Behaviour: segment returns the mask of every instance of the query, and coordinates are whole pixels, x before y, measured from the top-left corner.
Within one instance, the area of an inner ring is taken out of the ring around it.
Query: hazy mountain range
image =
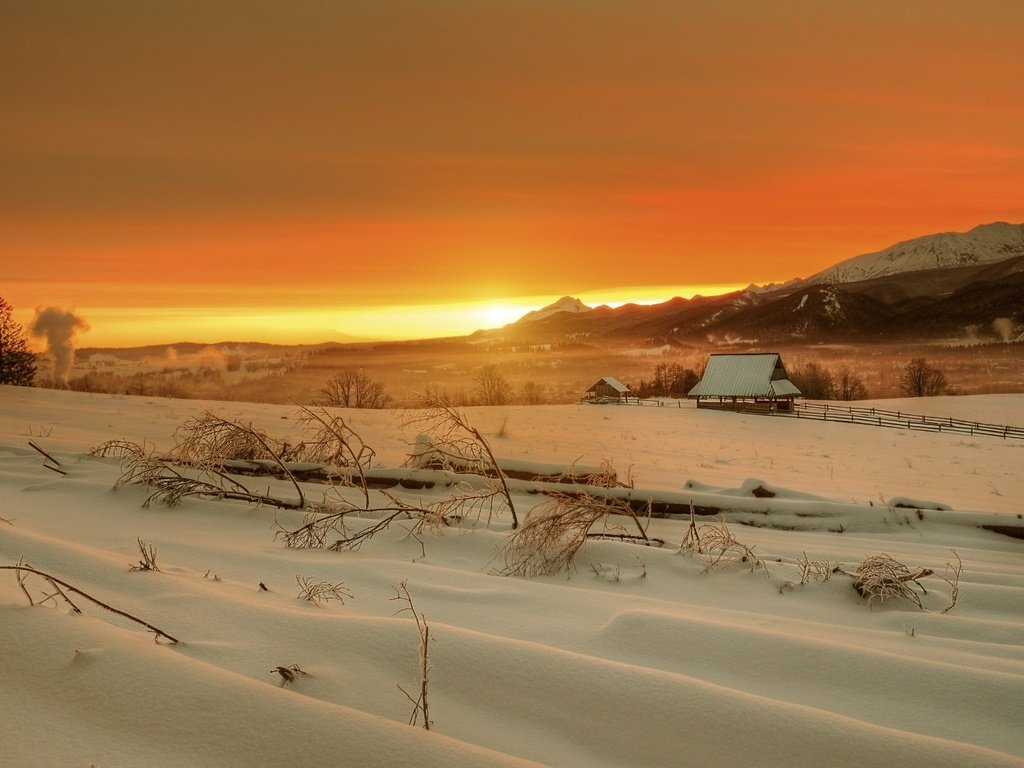
[[[751,286],[744,290],[713,297],[676,298],[662,304],[591,308],[568,296],[490,334],[537,342],[624,337],[666,343],[700,340],[756,342],[858,340],[985,338],[1005,341],[1020,340],[1024,331],[1024,225],[995,222],[961,233],[938,233],[898,243],[882,251],[856,256],[807,278],[772,286]]]

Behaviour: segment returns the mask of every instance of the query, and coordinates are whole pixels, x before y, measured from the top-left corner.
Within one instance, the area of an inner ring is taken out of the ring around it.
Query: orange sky
[[[266,2],[94,0],[0,2],[0,291],[26,323],[38,305],[73,307],[92,327],[78,343],[94,345],[242,339],[318,342],[345,334],[414,337],[470,330],[566,294],[617,300],[668,298],[694,285],[740,285],[808,275],[845,258],[915,236],[1002,220],[1024,222],[1024,4],[1000,0],[842,3],[800,2],[377,0]]]

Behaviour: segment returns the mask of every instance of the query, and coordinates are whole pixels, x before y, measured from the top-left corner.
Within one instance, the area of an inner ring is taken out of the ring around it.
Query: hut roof
[[[688,397],[789,398],[801,395],[800,391],[789,381],[780,357],[778,353],[747,354],[711,354],[700,382],[688,393]]]
[[[587,391],[592,391],[601,385],[604,384],[610,387],[621,394],[629,393],[629,388],[614,378],[609,376],[605,376],[598,380],[595,384],[590,387]]]

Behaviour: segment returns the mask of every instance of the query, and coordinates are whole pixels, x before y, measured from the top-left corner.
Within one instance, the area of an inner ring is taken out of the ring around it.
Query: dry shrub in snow
[[[551,480],[554,482],[568,482],[602,488],[634,488],[634,483],[631,466],[627,471],[625,480],[619,480],[613,461],[607,458],[602,460],[600,470],[589,472],[577,472],[575,462],[563,472]]]
[[[767,575],[767,565],[753,553],[753,548],[744,544],[737,539],[723,520],[715,523],[703,524],[700,529],[701,554],[705,557],[706,571],[734,564],[745,564],[752,572],[763,569]]]
[[[804,551],[802,557],[797,559],[797,565],[799,570],[800,578],[799,584],[803,585],[809,582],[822,582],[830,580],[832,575],[838,567],[838,563],[835,563],[824,560],[810,560]]]
[[[880,602],[896,598],[908,600],[923,609],[921,595],[926,594],[926,590],[918,580],[933,573],[930,569],[918,568],[912,571],[904,564],[883,553],[879,555],[869,556],[859,564],[854,574],[854,586],[860,595],[868,598],[869,605],[876,599]]]
[[[278,462],[292,460],[297,449],[285,443],[275,440],[251,424],[246,424],[222,418],[206,410],[200,415],[186,420],[175,432],[177,443],[172,455],[180,462],[204,465],[223,466],[224,462],[232,460],[244,460],[248,461],[267,460]]]
[[[336,600],[344,604],[344,597],[352,598],[351,594],[343,582],[316,581],[310,577],[296,575],[296,580],[299,590],[298,598],[319,605],[332,600]]]
[[[749,547],[738,540],[728,527],[724,520],[697,525],[693,503],[691,499],[690,508],[690,524],[678,550],[683,553],[695,553],[703,557],[706,571],[737,564],[745,564],[752,572],[762,569],[768,574],[767,565],[753,553],[753,547]]]
[[[532,508],[521,528],[506,543],[500,552],[505,566],[499,571],[504,575],[532,576],[541,575],[553,575],[571,569],[574,559],[588,539],[612,539],[664,547],[665,541],[648,537],[644,525],[626,501],[581,494],[551,493],[548,499]],[[635,523],[638,533],[632,534],[610,519],[612,515],[629,517]],[[600,522],[601,530],[593,529]]]
[[[129,570],[134,572],[143,571],[161,571],[157,565],[156,560],[156,551],[154,545],[148,545],[138,536],[137,541],[141,556],[141,558],[137,564],[129,566]]]

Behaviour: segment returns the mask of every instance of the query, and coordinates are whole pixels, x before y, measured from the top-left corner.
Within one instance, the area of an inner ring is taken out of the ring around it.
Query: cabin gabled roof
[[[604,384],[610,387],[620,394],[625,394],[629,392],[629,388],[614,378],[609,376],[605,376],[598,380],[595,384],[590,387],[587,391],[594,391],[600,385]]]
[[[687,396],[693,398],[709,397],[748,398],[791,398],[801,395],[800,391],[789,381],[779,354],[775,353],[746,354],[711,354],[702,378]]]

